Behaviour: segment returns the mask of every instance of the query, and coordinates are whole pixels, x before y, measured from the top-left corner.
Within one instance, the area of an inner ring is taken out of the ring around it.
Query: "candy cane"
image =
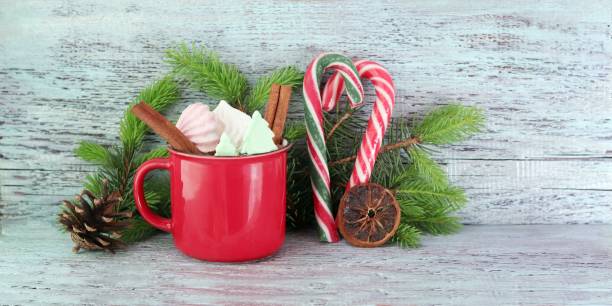
[[[332,211],[329,170],[327,166],[327,151],[323,123],[322,101],[319,86],[324,71],[333,69],[337,71],[338,78],[342,77],[343,81],[346,85],[347,92],[352,101],[359,103],[363,100],[363,88],[356,69],[351,60],[339,54],[329,53],[324,53],[315,58],[308,66],[304,76],[303,86],[305,117],[305,123],[307,131],[307,146],[311,162],[311,181],[313,192],[315,215],[318,225],[321,241],[334,242],[340,241]]]
[[[395,102],[395,87],[392,79],[387,70],[377,63],[369,60],[361,60],[354,63],[361,78],[369,79],[374,86],[376,94],[376,101],[358,152],[356,162],[348,184],[347,189],[359,184],[367,183],[369,179],[384,137],[384,134],[388,125]],[[337,103],[344,89],[344,80],[335,72],[327,82],[323,92],[323,109],[328,110],[333,109]],[[349,94],[349,100],[352,107],[358,106],[359,102],[354,101]]]

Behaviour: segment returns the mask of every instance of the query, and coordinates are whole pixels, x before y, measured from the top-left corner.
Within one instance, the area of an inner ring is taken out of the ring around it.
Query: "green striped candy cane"
[[[303,84],[305,119],[307,134],[307,145],[311,163],[311,181],[312,185],[315,215],[320,233],[321,241],[334,242],[340,241],[332,210],[330,186],[330,176],[327,164],[327,150],[323,125],[324,121],[323,115],[321,94],[319,85],[323,74],[329,70],[337,71],[344,80],[348,95],[352,102],[358,104],[363,101],[363,88],[356,68],[350,59],[340,54],[332,53],[323,53],[312,60],[305,72]]]

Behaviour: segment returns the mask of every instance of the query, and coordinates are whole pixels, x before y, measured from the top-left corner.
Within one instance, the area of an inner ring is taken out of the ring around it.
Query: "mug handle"
[[[165,158],[156,158],[144,162],[137,170],[135,174],[134,185],[133,192],[136,206],[142,217],[149,223],[162,231],[171,232],[172,226],[171,219],[162,217],[151,210],[146,201],[144,194],[144,181],[147,173],[156,169],[162,169],[171,170],[171,164],[169,159]]]

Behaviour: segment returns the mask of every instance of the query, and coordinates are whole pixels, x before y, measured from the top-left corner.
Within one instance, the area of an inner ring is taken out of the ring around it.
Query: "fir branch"
[[[147,222],[140,216],[135,216],[131,221],[129,225],[126,230],[122,231],[121,236],[121,240],[125,242],[130,243],[134,242],[141,241],[152,236],[153,235],[158,232],[158,231]]]
[[[167,147],[160,147],[154,149],[149,152],[144,154],[140,154],[138,158],[137,159],[137,163],[140,164],[151,159],[158,158],[168,157],[168,151]]]
[[[144,101],[157,111],[161,111],[178,100],[180,94],[177,84],[171,78],[167,77],[158,81],[141,91],[138,97],[132,103],[132,105],[142,101]],[[124,117],[120,124],[120,136],[126,155],[131,155],[135,150],[139,150],[145,133],[147,130],[147,126],[130,112],[131,104],[129,109],[125,112]]]
[[[216,53],[204,47],[197,47],[193,44],[190,49],[186,44],[182,44],[177,47],[166,51],[166,62],[172,66],[174,74],[189,82],[192,87],[205,93],[215,99],[224,100],[240,109],[244,111],[243,99],[247,88],[247,79],[239,70],[235,65],[228,64],[221,61]]]
[[[397,196],[402,196],[410,198],[417,202],[427,205],[435,205],[452,211],[460,209],[467,201],[464,193],[462,189],[448,185],[446,186],[435,186],[431,184],[428,184],[418,178],[414,177],[411,179],[406,179],[399,188],[395,190]]]
[[[170,180],[167,172],[161,172],[153,175],[148,179],[145,182],[144,188],[145,192],[145,197],[149,206],[155,210],[159,215],[166,217],[170,216]]]
[[[418,202],[413,199],[404,197],[398,197],[397,200],[400,206],[402,214],[402,218],[408,218],[408,219],[424,217],[426,213],[426,205],[422,205]]]
[[[310,188],[310,178],[307,173],[309,158],[306,151],[304,142],[295,143],[293,148],[289,151],[287,165],[287,214],[287,227],[290,229],[297,229],[302,228],[310,224],[315,220],[314,215],[314,211],[312,207],[312,192]]]
[[[86,189],[93,193],[96,197],[98,197],[102,195],[102,190],[103,176],[99,173],[101,172],[94,172],[96,173],[89,174],[86,176],[84,184],[84,189]],[[112,186],[109,187],[113,188]]]
[[[440,107],[432,111],[425,116],[421,123],[413,128],[414,134],[419,136],[424,143],[439,144],[448,144],[454,142],[461,141],[478,132],[484,127],[484,114],[479,108],[459,105],[460,104],[451,104],[446,106]]]
[[[250,114],[256,110],[262,110],[268,98],[270,90],[272,84],[276,83],[282,85],[286,85],[297,86],[301,85],[303,78],[303,73],[294,67],[288,66],[273,71],[270,75],[260,78],[256,83],[245,100],[246,112]]]
[[[461,225],[458,217],[452,216],[452,213],[462,208],[467,201],[464,191],[460,188],[454,186],[448,185],[448,182],[438,185],[433,184],[431,181],[424,178],[415,170],[412,164],[396,180],[401,181],[395,190],[396,196],[402,210],[402,224],[410,225],[426,233],[436,235],[453,233],[460,229]]]
[[[415,248],[420,246],[421,242],[421,232],[416,228],[412,226],[404,224],[400,224],[396,233],[393,237],[391,241],[397,243],[400,247],[405,248]]]
[[[371,181],[379,184],[391,190],[394,190],[394,181],[396,177],[401,176],[404,171],[406,158],[398,151],[389,151],[378,155],[371,177]]]
[[[462,140],[472,135],[481,129],[485,118],[479,109],[472,107],[467,107],[460,105],[453,104],[447,106],[441,107],[429,113],[420,124],[415,127],[413,136],[381,147],[379,154],[393,150],[402,149],[406,149],[422,143],[445,144]],[[418,171],[428,171],[422,174],[430,178],[435,181],[446,179],[443,170],[419,148],[414,149],[410,148],[409,152],[415,161],[420,163]],[[340,126],[345,121],[353,114],[348,110],[332,127],[327,136],[328,140]],[[356,154],[351,156],[342,158],[329,163],[330,167],[353,161],[357,158]],[[427,166],[422,164],[427,162]]]
[[[424,150],[417,146],[412,146],[408,151],[412,164],[412,168],[416,171],[421,178],[432,184],[434,189],[436,189],[440,186],[445,186],[449,183],[445,172]]]
[[[354,113],[354,112],[349,110],[336,121],[329,131],[326,136],[326,141],[330,141],[329,140],[340,126],[351,117]]]
[[[401,119],[395,119],[390,122],[387,132],[386,143],[381,149],[370,181],[380,184],[394,191],[402,211],[400,228],[392,240],[402,246],[417,246],[421,234],[441,234],[448,233],[458,230],[460,225],[459,218],[449,215],[464,206],[466,199],[462,189],[450,185],[442,168],[435,163],[424,149],[418,134],[412,133],[407,120]],[[355,116],[348,116],[347,120],[345,114],[338,114],[334,117],[328,116],[326,128],[338,126],[337,130],[328,142],[329,157],[336,161],[329,163],[334,167],[332,173],[332,187],[334,203],[341,197],[353,167],[349,162],[354,160],[355,156],[340,158],[336,157],[347,156],[347,152],[353,155],[360,142],[362,135],[356,131],[365,130],[365,120]],[[341,119],[345,121],[338,125],[336,121]]]
[[[380,149],[379,154],[385,153],[386,152],[403,148],[407,148],[412,146],[421,142],[418,137],[411,137],[392,144],[385,145]],[[330,162],[328,167],[332,167],[353,161],[357,158],[357,155],[354,155],[346,157]]]
[[[104,166],[108,165],[110,157],[110,153],[107,149],[100,145],[92,142],[86,141],[82,141],[74,151],[75,155],[83,160],[99,166]]]
[[[450,216],[443,213],[440,214],[410,221],[410,224],[423,231],[433,235],[446,235],[450,234],[455,233],[461,229],[462,225],[458,217],[454,216]]]
[[[298,141],[296,140],[303,139],[306,135],[306,128],[303,122],[301,121],[291,121],[285,126],[284,138],[291,142]]]

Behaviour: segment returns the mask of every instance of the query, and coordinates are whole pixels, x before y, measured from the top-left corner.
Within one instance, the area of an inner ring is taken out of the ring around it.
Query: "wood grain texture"
[[[396,116],[419,116],[434,106],[455,101],[484,108],[488,119],[485,132],[464,143],[438,149],[437,158],[445,164],[453,181],[466,188],[471,199],[469,206],[461,213],[467,223],[612,223],[612,4],[608,1],[527,1],[304,1],[209,1],[90,1],[0,0],[0,211],[7,218],[43,217],[56,210],[58,201],[79,191],[83,177],[93,168],[76,159],[71,152],[81,139],[110,144],[116,140],[118,121],[128,102],[144,86],[168,71],[162,61],[163,51],[181,41],[203,42],[220,53],[223,59],[238,65],[253,80],[280,65],[291,64],[303,68],[314,55],[323,51],[339,51],[348,55],[380,61],[391,72],[398,88]],[[216,103],[200,94],[185,90],[182,103],[169,112],[175,121],[181,108],[196,101]],[[300,96],[295,94],[290,112],[294,119],[300,112]],[[369,87],[368,100],[373,101],[373,91]]]
[[[160,235],[114,255],[97,252],[71,254],[71,241],[51,224],[31,221],[26,223],[9,223],[0,237],[0,302],[4,304],[110,304],[114,305],[155,304],[182,305],[188,304],[233,305],[359,305],[367,304],[462,305],[604,305],[612,301],[612,260],[612,225],[467,226],[460,235],[424,239],[424,247],[414,250],[406,250],[391,246],[372,249],[361,249],[348,246],[345,242],[334,244],[323,244],[317,241],[313,232],[290,234],[280,252],[266,260],[244,264],[225,264],[201,262],[183,255],[174,248],[169,235]]]

